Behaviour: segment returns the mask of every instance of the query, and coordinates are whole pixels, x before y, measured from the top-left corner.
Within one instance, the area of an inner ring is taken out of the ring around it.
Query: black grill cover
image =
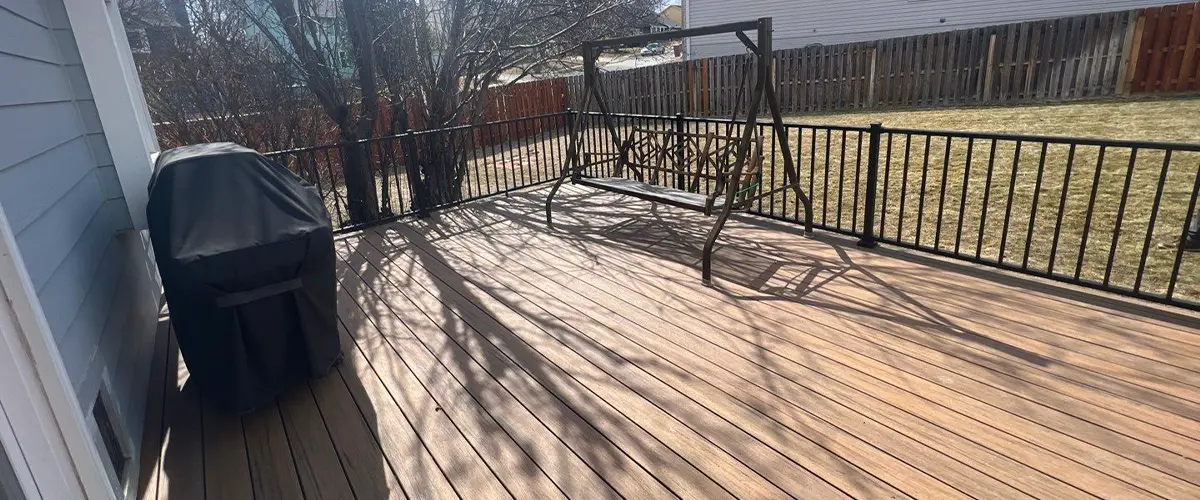
[[[190,373],[208,400],[227,411],[244,412],[265,405],[290,383],[326,374],[341,358],[336,315],[335,261],[331,225],[325,205],[312,185],[252,150],[229,142],[180,147],[160,154],[151,180],[147,215],[149,230],[178,342]]]

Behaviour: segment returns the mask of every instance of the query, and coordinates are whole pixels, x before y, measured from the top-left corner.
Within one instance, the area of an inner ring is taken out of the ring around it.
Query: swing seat
[[[585,161],[582,170],[600,166],[610,167],[616,176],[594,177],[578,177],[575,183],[652,202],[658,202],[711,215],[714,209],[724,205],[725,197],[720,195],[733,178],[728,166],[738,140],[736,136],[655,130],[633,127],[620,146],[621,153],[584,153]],[[747,170],[736,183],[735,204],[741,208],[748,196],[760,187],[762,137],[755,137],[747,163]],[[691,189],[677,189],[659,183],[660,178],[670,183],[674,178],[685,178]],[[699,193],[701,180],[711,180],[717,183],[714,195],[707,195]],[[620,177],[623,157],[625,167],[633,171],[637,179]],[[655,182],[643,182],[648,175]]]
[[[629,196],[649,201],[662,203],[681,208],[701,212],[707,212],[707,198],[704,194],[636,181],[632,179],[609,177],[584,177],[577,180],[577,184],[587,186],[606,191]],[[717,197],[714,201],[714,206],[721,206],[724,202],[723,197]]]

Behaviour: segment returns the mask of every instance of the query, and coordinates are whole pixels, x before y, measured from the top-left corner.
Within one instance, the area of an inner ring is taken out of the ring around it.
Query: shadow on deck
[[[238,418],[211,411],[188,379],[173,342],[161,342],[148,420],[142,468],[142,498],[661,497],[891,497],[1196,498],[1200,488],[1200,315],[899,250],[856,248],[853,240],[826,233],[804,238],[796,227],[744,217],[731,222],[717,245],[714,287],[700,286],[698,259],[709,223],[700,215],[568,185],[556,201],[555,230],[546,230],[542,217],[543,188],[466,204],[426,219],[392,224],[339,238],[339,309],[346,360],[336,373],[291,391],[269,409]]]

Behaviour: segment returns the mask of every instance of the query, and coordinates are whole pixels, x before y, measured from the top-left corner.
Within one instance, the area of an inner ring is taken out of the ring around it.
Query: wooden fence
[[[1197,3],[1035,21],[855,43],[781,50],[775,51],[775,83],[784,113],[837,111],[868,108],[991,104],[1082,99],[1161,90],[1196,90],[1200,84],[1200,8]],[[741,95],[742,109],[752,81],[740,92],[751,61],[748,55],[733,55],[601,73],[601,87],[614,112],[667,115],[678,113],[694,116],[729,116]],[[567,102],[575,109],[583,105],[582,76],[566,77]]]
[[[1200,4],[1193,3],[1144,9],[1136,24],[1134,38],[1137,42],[1133,48],[1131,66],[1136,69],[1129,74],[1128,87],[1135,92],[1200,90],[1200,18]]]

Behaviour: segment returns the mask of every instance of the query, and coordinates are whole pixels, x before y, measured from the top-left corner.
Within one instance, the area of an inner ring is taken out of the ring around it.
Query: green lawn
[[[948,149],[945,137],[889,133],[881,146],[880,196],[876,219],[883,220],[883,236],[951,250],[992,260],[998,259],[1036,269],[1048,270],[1057,227],[1059,244],[1053,260],[1055,273],[1074,274],[1078,265],[1080,277],[1131,287],[1135,286],[1166,155],[1159,149],[1139,149],[1130,169],[1131,148],[1107,147],[1102,160],[1100,147],[1051,144],[1043,150],[1042,143],[996,141],[980,140],[951,139]],[[861,126],[880,121],[885,127],[990,132],[1200,143],[1200,96],[998,108],[963,108],[789,116],[788,122]],[[842,132],[819,130],[806,130],[800,139],[789,137],[793,150],[799,146],[803,182],[810,182],[816,220],[835,226],[840,213],[843,228],[851,227],[856,169],[860,186],[865,186],[866,136],[860,164],[857,133],[846,134],[844,158]],[[1200,153],[1174,151],[1168,163],[1141,284],[1143,291],[1166,293],[1189,197],[1200,165]],[[1200,301],[1200,254],[1185,253],[1175,295]],[[795,201],[779,199],[762,209],[793,214]],[[1120,203],[1128,175],[1129,193],[1123,212]],[[1081,260],[1078,252],[1087,226],[1088,241]],[[1115,253],[1112,243],[1120,212],[1120,221]],[[1071,165],[1070,179],[1066,179],[1068,160]],[[1110,251],[1113,256],[1112,270],[1108,270]],[[777,148],[777,163],[783,161]]]

